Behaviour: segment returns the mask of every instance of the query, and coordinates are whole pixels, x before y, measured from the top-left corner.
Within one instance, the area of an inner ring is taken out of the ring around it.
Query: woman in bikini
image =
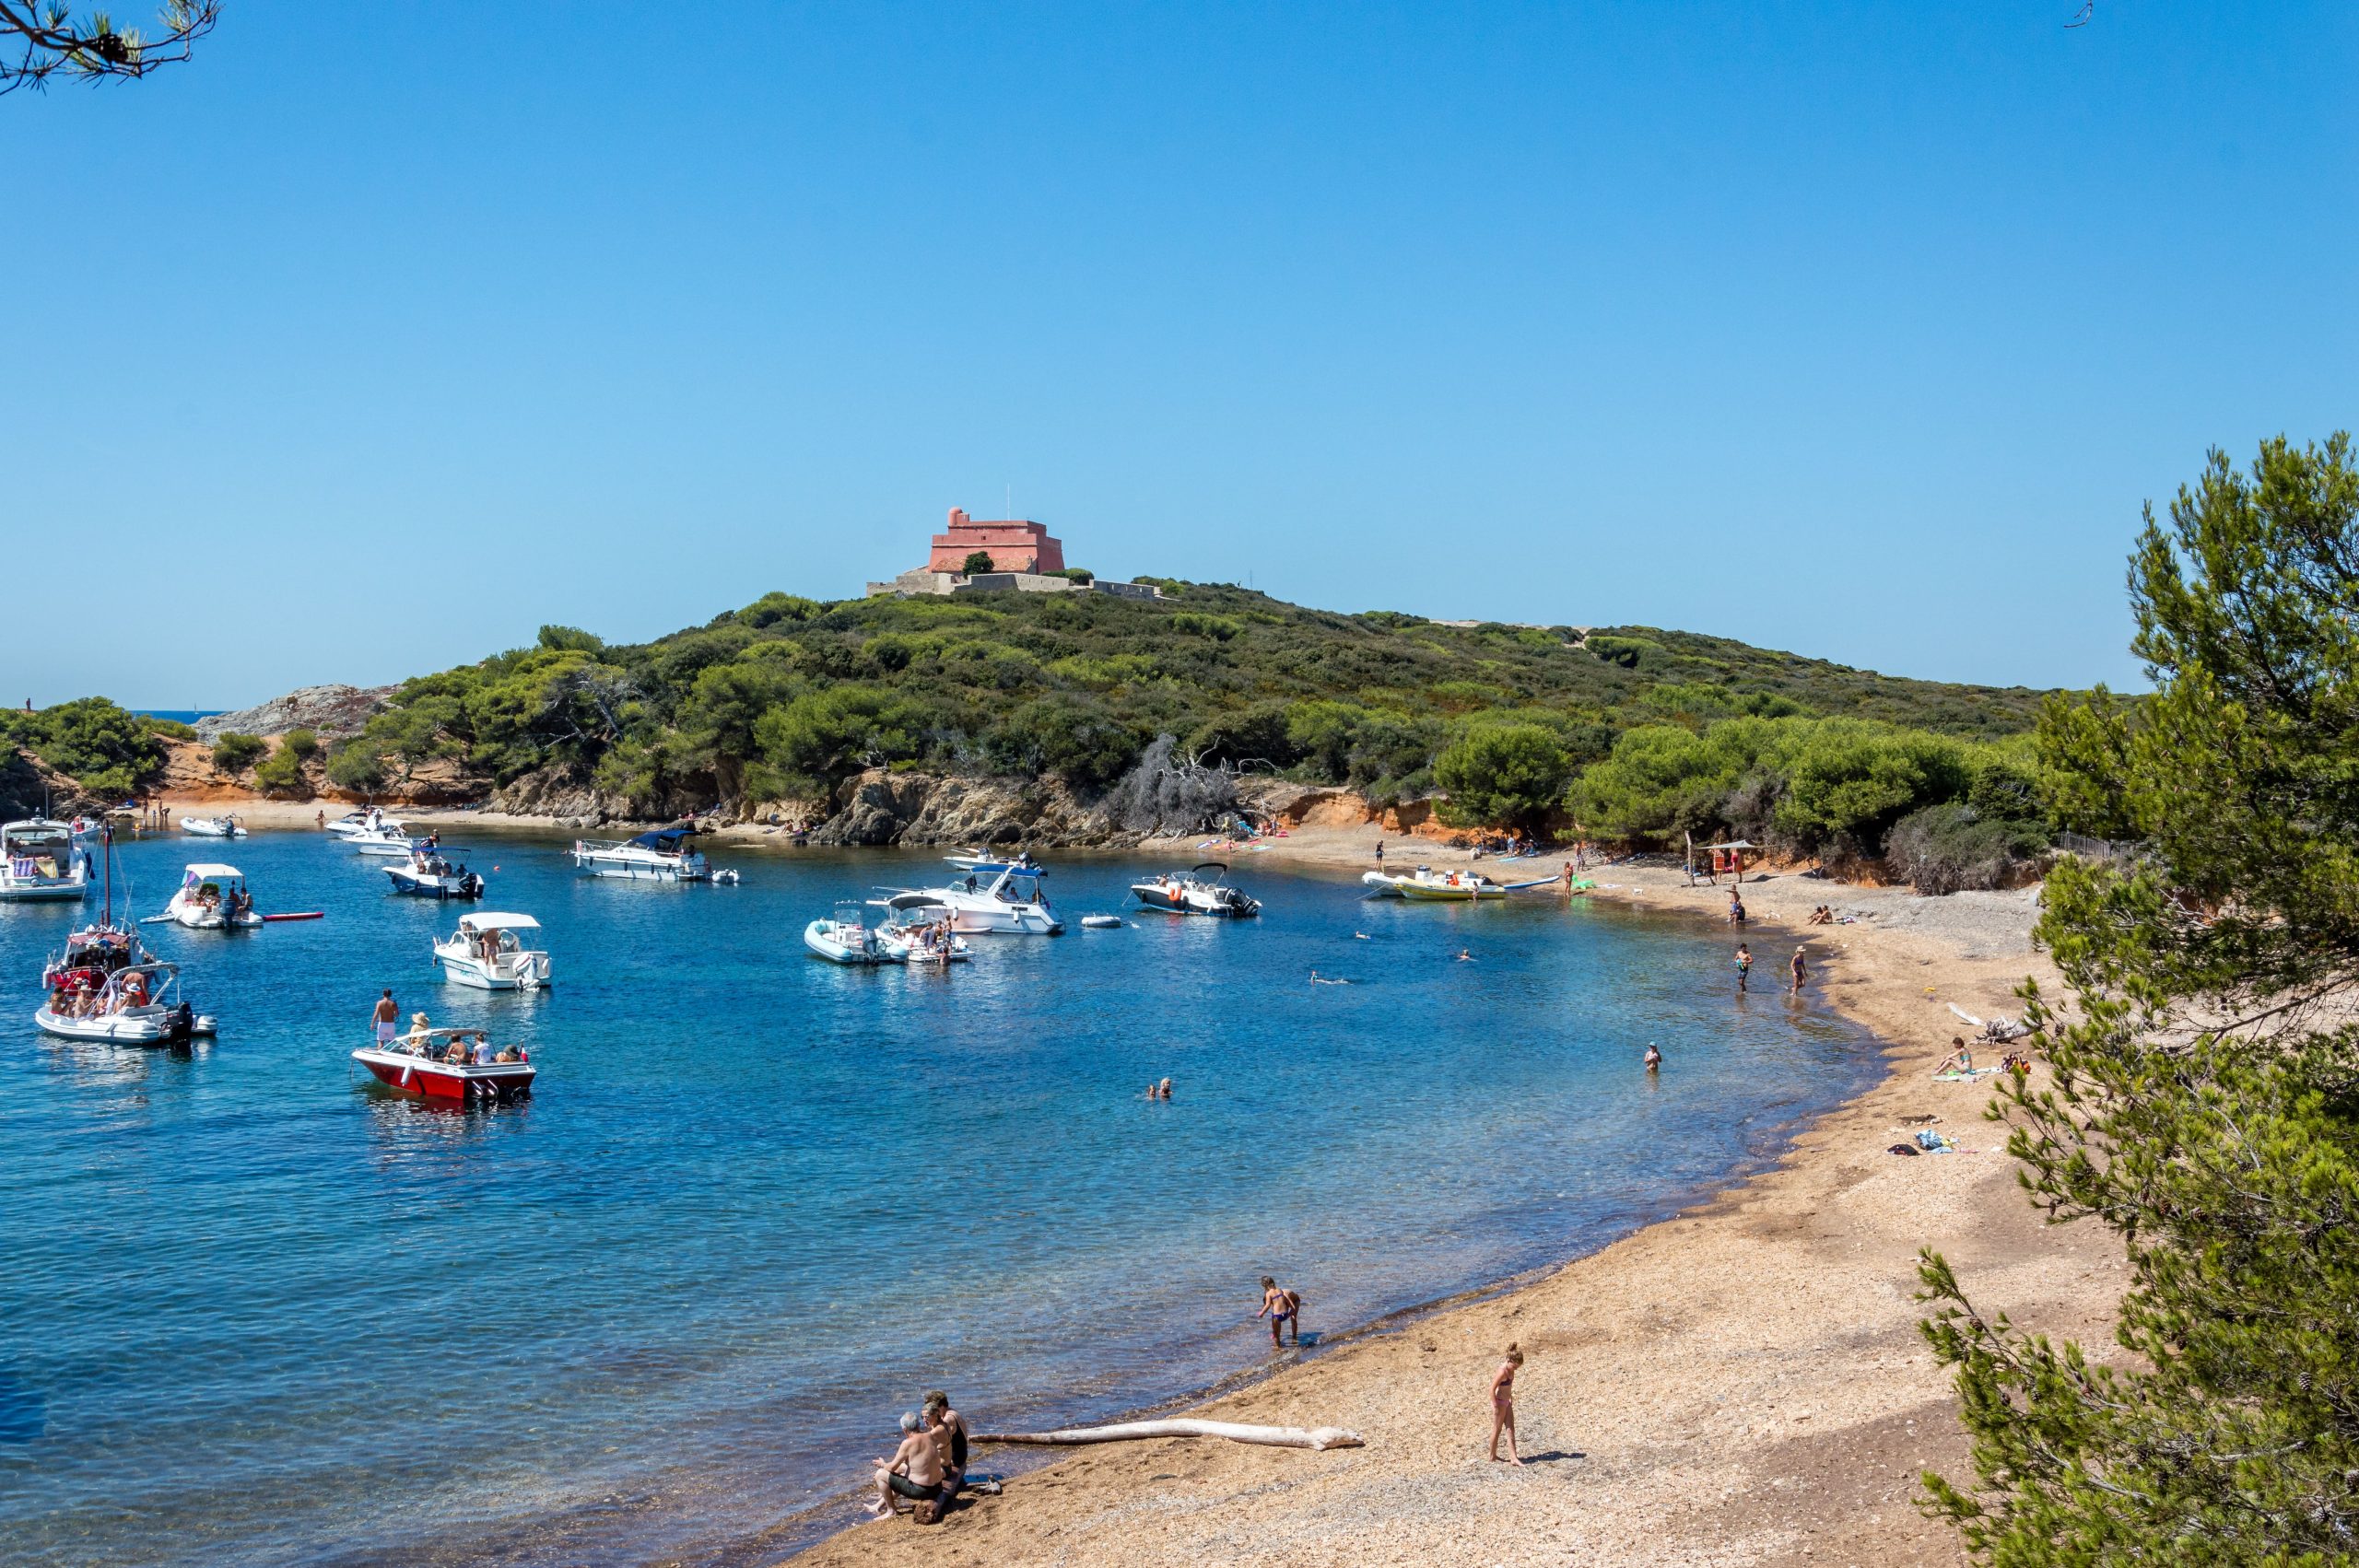
[[[1524,1360],[1519,1346],[1512,1342],[1506,1349],[1502,1362],[1490,1385],[1493,1422],[1488,1457],[1494,1461],[1499,1460],[1498,1445],[1502,1432],[1507,1437],[1509,1462],[1519,1466],[1523,1463],[1518,1455],[1513,1401],[1513,1381]]]

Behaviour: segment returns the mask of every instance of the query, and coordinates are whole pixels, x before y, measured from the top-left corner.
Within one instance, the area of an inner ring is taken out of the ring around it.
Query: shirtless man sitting
[[[874,1474],[878,1494],[868,1509],[871,1519],[886,1519],[896,1511],[896,1495],[916,1502],[940,1501],[944,1480],[944,1468],[939,1446],[917,1412],[908,1412],[899,1419],[903,1438],[891,1460],[880,1459]]]

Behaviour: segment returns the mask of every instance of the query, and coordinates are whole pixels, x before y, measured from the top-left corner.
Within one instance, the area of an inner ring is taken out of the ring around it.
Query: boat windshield
[[[475,1029],[415,1027],[378,1048],[427,1060],[459,1065],[499,1065],[529,1061],[529,1053],[520,1047],[495,1047],[485,1031]]]

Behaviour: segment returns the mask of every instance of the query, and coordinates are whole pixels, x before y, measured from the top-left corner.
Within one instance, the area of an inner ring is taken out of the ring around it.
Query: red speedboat
[[[528,1095],[536,1071],[522,1047],[494,1051],[483,1031],[473,1029],[414,1030],[382,1045],[373,1045],[352,1051],[352,1057],[389,1087],[423,1097],[463,1104],[501,1102]]]

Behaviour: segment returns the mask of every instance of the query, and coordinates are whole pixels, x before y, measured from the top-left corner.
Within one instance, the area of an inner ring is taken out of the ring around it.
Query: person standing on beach
[[[1301,1299],[1297,1292],[1279,1287],[1272,1276],[1263,1276],[1261,1281],[1264,1295],[1262,1308],[1256,1315],[1256,1321],[1266,1316],[1269,1319],[1273,1349],[1281,1348],[1281,1328],[1285,1323],[1292,1322],[1295,1346],[1299,1347],[1299,1313]]]
[[[386,988],[372,1013],[373,1031],[376,1044],[381,1047],[389,1046],[394,1038],[399,1016],[398,1007],[393,999],[391,988]]]
[[[1490,1384],[1493,1421],[1488,1457],[1493,1461],[1499,1460],[1498,1445],[1502,1432],[1507,1436],[1509,1462],[1520,1467],[1523,1464],[1518,1452],[1513,1401],[1513,1381],[1524,1360],[1519,1346],[1512,1342],[1507,1347],[1502,1363]]]
[[[1798,946],[1793,953],[1790,965],[1792,981],[1791,988],[1793,994],[1800,995],[1806,978],[1806,966],[1804,950]]]
[[[1384,862],[1384,840],[1379,837],[1375,848],[1375,859],[1378,869],[1381,870]]]
[[[1748,989],[1749,969],[1754,962],[1747,944],[1740,942],[1736,951],[1735,959],[1737,973],[1737,988],[1740,994],[1745,994]]]

